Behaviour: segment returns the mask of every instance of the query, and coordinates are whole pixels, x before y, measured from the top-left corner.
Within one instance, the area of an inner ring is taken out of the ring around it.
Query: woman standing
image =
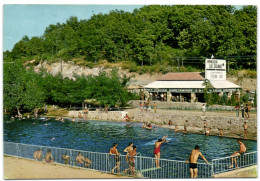
[[[156,160],[155,158],[155,163],[157,168],[160,168],[159,165],[160,154],[160,150],[161,144],[165,142],[167,137],[168,136],[165,136],[163,137],[156,142],[155,141],[155,146],[154,153]]]

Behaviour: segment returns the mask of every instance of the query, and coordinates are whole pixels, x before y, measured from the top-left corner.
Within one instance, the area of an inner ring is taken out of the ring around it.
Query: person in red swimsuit
[[[168,136],[165,136],[163,137],[156,142],[155,141],[155,146],[154,153],[156,160],[155,158],[155,163],[157,168],[160,168],[159,165],[160,154],[160,150],[161,144],[165,142],[167,137]]]

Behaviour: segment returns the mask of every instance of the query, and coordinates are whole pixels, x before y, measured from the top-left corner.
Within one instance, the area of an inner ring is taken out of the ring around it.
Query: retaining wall
[[[183,126],[186,120],[188,120],[188,125],[187,127],[189,132],[197,133],[201,133],[203,130],[204,124],[203,120],[206,119],[208,126],[212,129],[212,133],[218,133],[218,128],[223,129],[225,137],[229,134],[238,135],[238,134],[242,135],[244,132],[243,124],[245,120],[240,118],[235,117],[213,116],[201,116],[182,114],[178,115],[170,114],[166,114],[154,113],[150,112],[148,113],[136,113],[133,115],[129,115],[131,122],[150,122],[157,125],[163,126],[167,126],[168,121],[171,120],[173,123],[173,125],[178,125],[179,130],[183,130]],[[129,112],[123,111],[112,111],[106,112],[93,111],[89,111],[87,119],[92,120],[96,120],[113,121],[122,122],[123,117]],[[249,127],[248,131],[252,134],[256,135],[257,131],[257,120],[251,118],[246,121]],[[83,111],[70,111],[68,117],[78,117],[78,112],[81,112],[83,118]],[[171,127],[172,129],[175,127]]]

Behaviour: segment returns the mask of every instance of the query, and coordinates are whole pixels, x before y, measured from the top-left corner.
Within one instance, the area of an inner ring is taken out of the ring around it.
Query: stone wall
[[[158,109],[174,108],[183,109],[200,109],[201,111],[203,103],[198,102],[194,103],[186,102],[166,102],[156,101],[151,101],[151,105],[153,106],[154,102],[156,103]],[[134,101],[130,101],[130,103],[129,104],[135,108],[139,107],[140,102],[144,102],[145,101],[135,100]]]
[[[172,114],[165,114],[155,113],[149,112],[151,113],[137,113],[133,115],[129,115],[130,119],[130,122],[150,122],[154,125],[157,125],[163,127],[174,129],[174,126],[170,127],[167,124],[170,119],[173,123],[173,125],[178,125],[179,130],[183,130],[183,126],[186,120],[188,120],[188,127],[187,125],[188,132],[195,133],[203,133],[204,119],[206,120],[209,128],[211,128],[213,136],[218,134],[218,128],[223,129],[224,135],[228,137],[240,137],[243,135],[244,131],[243,127],[244,119],[239,118],[235,117],[213,116],[198,116],[182,114],[178,115]],[[123,111],[112,111],[106,112],[93,111],[89,111],[87,119],[90,120],[96,120],[113,121],[122,122],[123,117],[129,112]],[[246,121],[249,127],[249,133],[251,134],[250,139],[256,140],[257,136],[257,120],[251,118]],[[68,116],[77,118],[79,112],[83,115],[83,111],[75,111],[70,111]]]
[[[204,124],[203,120],[205,119],[207,121],[208,127],[209,127],[216,131],[219,128],[223,129],[223,130],[235,132],[240,133],[238,132],[243,132],[243,122],[245,121],[240,118],[233,117],[211,116],[203,116],[185,115],[163,114],[155,113],[157,114],[151,113],[136,113],[133,118],[133,122],[152,122],[153,124],[166,125],[170,119],[173,123],[173,125],[178,125],[179,129],[183,129],[183,126],[186,120],[188,120],[188,127],[195,128],[203,128]],[[257,130],[257,120],[253,119],[248,119],[247,123],[250,128],[250,132],[256,132]]]
[[[105,112],[93,111],[89,111],[87,115],[87,119],[92,120],[97,120],[114,121],[120,121],[120,123],[127,113],[129,112],[123,111],[111,111]],[[79,112],[81,113],[83,119],[84,111],[70,111],[68,115],[68,117],[73,118],[71,117],[78,118]]]

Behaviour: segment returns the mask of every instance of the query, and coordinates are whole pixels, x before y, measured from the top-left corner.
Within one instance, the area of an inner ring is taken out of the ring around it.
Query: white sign
[[[226,60],[214,59],[206,59],[205,62],[205,78],[209,80],[226,80]]]
[[[205,64],[205,68],[206,70],[209,69],[213,70],[211,69],[220,70],[226,70],[226,60],[212,59],[206,59]]]
[[[206,70],[205,74],[205,78],[209,80],[226,80],[226,71],[209,70]]]

